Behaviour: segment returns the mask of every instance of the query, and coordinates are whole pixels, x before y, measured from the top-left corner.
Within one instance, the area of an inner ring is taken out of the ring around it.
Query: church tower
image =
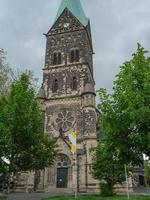
[[[41,181],[44,186],[44,191],[50,192],[53,191],[60,191],[72,192],[73,182],[73,157],[71,153],[67,135],[76,130],[78,134],[77,141],[77,178],[78,192],[94,192],[98,186],[97,181],[94,180],[91,175],[91,157],[90,152],[91,148],[95,146],[97,142],[96,129],[96,117],[95,94],[95,84],[93,74],[93,52],[90,23],[83,10],[80,0],[62,0],[62,1],[55,19],[54,23],[46,35],[46,46],[45,65],[43,69],[43,82],[38,96],[43,113],[44,123],[44,132],[57,140],[59,155],[54,165],[54,166],[45,169],[41,176]]]

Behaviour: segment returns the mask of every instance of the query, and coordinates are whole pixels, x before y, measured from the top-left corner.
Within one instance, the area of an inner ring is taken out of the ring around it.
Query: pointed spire
[[[60,16],[65,9],[68,8],[68,10],[84,25],[85,26],[87,26],[88,22],[89,19],[86,16],[82,7],[80,0],[62,0],[60,6],[56,17],[55,20],[56,21]]]

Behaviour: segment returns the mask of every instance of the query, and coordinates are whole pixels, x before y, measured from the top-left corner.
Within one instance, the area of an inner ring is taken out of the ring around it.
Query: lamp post
[[[70,149],[73,156],[73,189],[75,197],[76,200],[77,198],[77,154],[76,143],[76,139],[77,135],[76,131],[75,131],[70,134],[69,135],[69,143],[68,140],[66,138],[65,136],[64,138],[63,131],[62,127],[60,127],[59,130],[60,136],[62,139],[66,144],[69,148]]]

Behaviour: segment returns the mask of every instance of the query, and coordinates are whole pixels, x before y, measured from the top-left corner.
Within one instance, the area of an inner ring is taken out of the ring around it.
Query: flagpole
[[[69,135],[69,140],[71,144],[71,152],[73,156],[73,189],[75,200],[77,199],[77,132],[75,131],[70,134]]]
[[[126,185],[127,198],[129,199],[130,198],[129,193],[129,187],[128,180],[127,171],[127,167],[125,163],[124,167],[125,171]]]
[[[74,154],[74,192],[75,200],[77,199],[77,150]]]

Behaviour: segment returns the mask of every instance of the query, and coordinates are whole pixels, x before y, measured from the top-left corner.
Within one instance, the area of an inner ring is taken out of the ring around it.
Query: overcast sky
[[[146,49],[150,51],[150,0],[81,0],[86,15],[90,18],[92,31],[93,44],[95,53],[94,58],[94,71],[96,84],[96,88],[104,87],[111,91],[112,85],[115,75],[119,72],[119,67],[124,61],[128,60],[136,49],[136,43],[140,42]],[[0,0],[0,48],[4,48],[8,54],[8,61],[14,68],[19,70],[28,69],[33,70],[35,75],[40,79],[42,79],[42,69],[44,65],[45,43],[45,38],[42,34],[47,32],[52,25],[61,0]]]

